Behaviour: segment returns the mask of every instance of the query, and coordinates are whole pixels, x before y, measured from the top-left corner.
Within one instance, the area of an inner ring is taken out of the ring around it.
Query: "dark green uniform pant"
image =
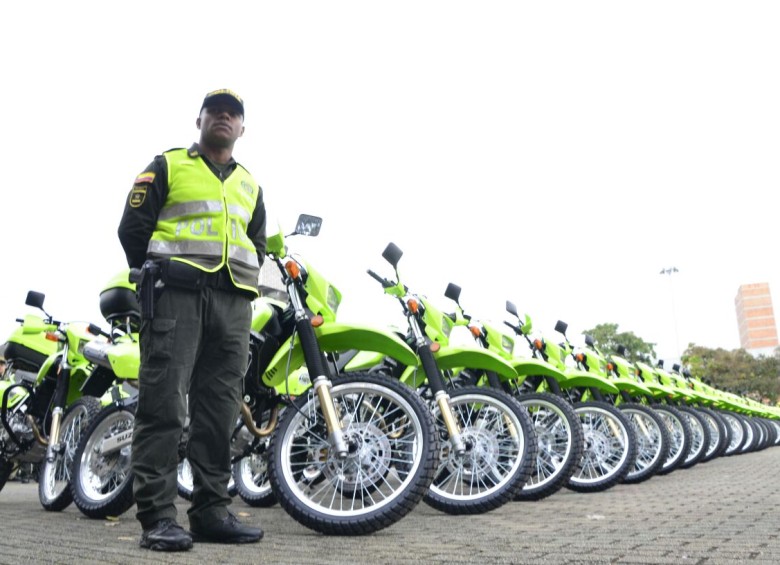
[[[226,517],[230,498],[226,489],[230,478],[230,439],[239,414],[242,381],[248,362],[249,333],[251,321],[251,300],[244,294],[210,288],[191,290],[167,286],[155,304],[154,320],[143,320],[140,335],[141,362],[139,376],[140,389],[132,446],[132,469],[134,473],[134,493],[137,504],[137,518],[145,528],[162,518],[176,518],[178,447],[188,411],[190,416],[189,437],[186,454],[192,469],[194,481],[193,501],[188,512],[190,525],[202,525]]]

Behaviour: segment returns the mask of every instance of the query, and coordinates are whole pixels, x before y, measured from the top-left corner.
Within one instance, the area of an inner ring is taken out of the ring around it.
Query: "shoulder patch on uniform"
[[[137,208],[141,206],[144,202],[146,197],[148,187],[144,184],[145,185],[141,185],[135,184],[130,193],[128,203],[130,207]]]
[[[135,180],[134,184],[138,185],[139,184],[152,183],[156,176],[154,172],[145,172],[138,175]]]

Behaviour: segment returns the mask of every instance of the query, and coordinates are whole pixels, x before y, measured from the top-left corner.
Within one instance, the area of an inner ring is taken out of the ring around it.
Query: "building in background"
[[[735,303],[741,347],[754,355],[763,354],[771,354],[778,345],[778,336],[769,286],[766,282],[740,285],[735,299]]]

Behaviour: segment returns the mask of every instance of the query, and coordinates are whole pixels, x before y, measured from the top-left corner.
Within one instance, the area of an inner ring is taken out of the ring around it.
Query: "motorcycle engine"
[[[13,432],[20,441],[25,442],[29,441],[33,439],[33,431],[27,421],[26,413],[20,410],[11,413],[9,417],[9,426]],[[4,426],[0,426],[0,442],[3,446],[5,452],[12,452],[18,450],[18,446],[14,441]]]

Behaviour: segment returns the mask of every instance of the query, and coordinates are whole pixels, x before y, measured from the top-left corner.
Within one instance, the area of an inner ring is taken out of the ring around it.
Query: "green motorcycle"
[[[604,377],[617,387],[619,392],[615,394],[604,394],[604,399],[611,403],[627,416],[633,426],[637,442],[637,455],[633,466],[622,480],[625,483],[639,483],[651,478],[659,471],[668,457],[671,441],[666,423],[662,416],[658,414],[648,402],[648,398],[652,398],[652,391],[626,372],[628,362],[614,355],[608,359],[597,347],[591,335],[585,335],[585,346],[575,356],[580,366]]]
[[[100,397],[109,390],[110,385],[91,378],[91,363],[82,355],[85,344],[94,339],[101,329],[96,325],[77,322],[67,323],[55,320],[43,309],[45,294],[31,290],[27,295],[26,304],[43,312],[44,316],[29,314],[20,320],[22,327],[13,334],[5,353],[13,369],[14,378],[0,382],[0,489],[4,486],[14,465],[21,463],[39,464],[38,492],[41,505],[48,511],[60,511],[73,501],[69,488],[71,460],[82,432],[101,407]],[[42,335],[54,345],[45,348],[40,342]],[[31,372],[36,366],[37,373]]]
[[[382,285],[384,292],[398,301],[408,322],[406,340],[418,357],[402,363],[389,359],[354,358],[352,367],[363,363],[376,373],[391,375],[418,390],[430,407],[435,419],[442,444],[439,463],[432,485],[424,500],[429,506],[450,514],[472,514],[490,511],[514,499],[531,476],[536,456],[537,444],[532,423],[527,411],[509,395],[500,389],[480,386],[449,387],[447,382],[465,369],[480,374],[487,371],[509,379],[517,376],[511,364],[492,351],[471,346],[453,346],[448,341],[454,322],[424,296],[413,294],[400,280],[398,264],[403,252],[391,242],[382,254],[395,271],[395,281],[391,281],[370,270],[369,274]]]
[[[432,481],[438,447],[433,420],[424,403],[409,387],[386,377],[361,373],[341,377],[331,373],[328,357],[358,346],[410,362],[416,356],[403,342],[385,330],[340,323],[335,320],[341,293],[303,259],[289,254],[282,230],[268,238],[267,255],[279,268],[286,290],[287,301],[261,298],[252,303],[254,311],[250,335],[250,356],[244,380],[243,402],[230,446],[238,495],[259,507],[278,501],[289,514],[306,527],[325,534],[354,535],[371,533],[396,523],[418,504]],[[127,410],[96,432],[96,438],[84,452],[100,452],[104,462],[113,452],[121,462],[123,450],[129,454],[132,421]],[[301,214],[293,235],[316,236],[322,219]],[[117,510],[125,511],[131,498],[125,498],[123,507],[117,499]]]
[[[528,412],[532,420],[537,441],[537,455],[534,468],[524,487],[516,496],[516,500],[539,500],[555,493],[565,485],[576,471],[582,456],[584,438],[581,423],[571,404],[558,395],[541,387],[540,383],[524,374],[508,378],[502,377],[491,371],[487,371],[482,375],[466,370],[459,373],[458,378],[465,378],[474,384],[489,385],[511,394]],[[527,367],[526,359],[515,356],[515,339],[495,324],[476,319],[465,312],[460,303],[461,288],[450,282],[444,294],[456,304],[456,312],[451,316],[456,325],[466,326],[479,346],[494,352],[518,368]],[[528,319],[525,330],[530,332],[530,319]],[[505,322],[511,329],[516,329],[515,325]],[[515,307],[508,302],[508,310]]]
[[[533,356],[515,368],[519,374],[523,374],[543,390],[547,389],[567,399],[572,405],[580,420],[584,436],[583,454],[577,469],[566,485],[568,489],[580,492],[596,492],[606,490],[623,480],[634,465],[636,457],[636,438],[633,427],[627,417],[606,399],[606,395],[619,394],[619,389],[607,379],[580,366],[571,366],[566,359],[576,359],[576,354],[566,335],[567,324],[559,319],[554,329],[563,336],[563,341],[559,343],[540,337],[532,339],[529,333],[533,328],[527,315],[525,322],[514,325],[515,331],[526,336]],[[511,305],[511,313],[520,320],[517,310]],[[510,302],[506,308],[510,310]]]

